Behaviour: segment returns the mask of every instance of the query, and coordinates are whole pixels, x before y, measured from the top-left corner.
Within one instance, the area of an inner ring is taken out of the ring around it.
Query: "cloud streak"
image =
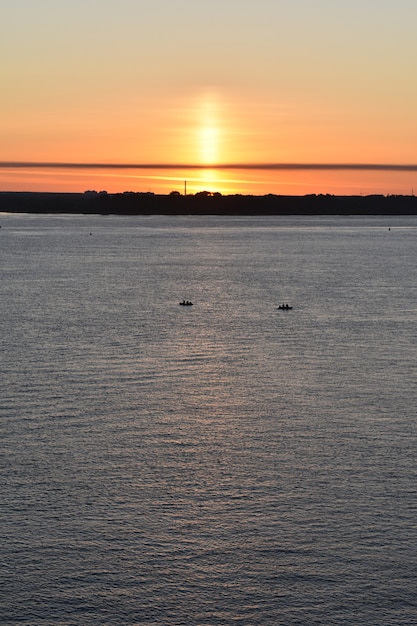
[[[354,171],[417,171],[417,164],[358,163],[220,163],[209,165],[182,163],[110,163],[44,162],[22,161],[0,161],[0,169],[86,169],[109,170],[201,170],[229,170],[276,171],[291,170]]]

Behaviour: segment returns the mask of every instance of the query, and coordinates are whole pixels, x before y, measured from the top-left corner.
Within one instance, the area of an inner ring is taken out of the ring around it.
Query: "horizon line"
[[[259,163],[228,163],[206,164],[172,163],[134,163],[58,162],[12,161],[0,161],[0,168],[7,169],[18,169],[23,168],[34,169],[38,168],[77,169],[127,169],[150,170],[254,170],[331,170],[384,171],[417,171],[417,164],[358,163]]]

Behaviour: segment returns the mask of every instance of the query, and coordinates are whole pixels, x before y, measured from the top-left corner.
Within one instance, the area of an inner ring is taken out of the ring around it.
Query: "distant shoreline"
[[[200,192],[193,195],[182,195],[176,192],[166,195],[135,192],[114,193],[89,191],[82,193],[38,192],[5,192],[0,192],[0,212],[19,213],[60,214],[64,213],[81,214],[128,215],[238,215],[244,216],[307,215],[417,215],[417,197],[413,195],[387,195],[347,196],[321,195],[289,196],[269,194],[261,196],[243,195],[222,195],[218,193]]]

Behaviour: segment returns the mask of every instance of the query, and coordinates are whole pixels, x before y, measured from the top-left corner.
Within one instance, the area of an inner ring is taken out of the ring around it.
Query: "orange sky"
[[[417,85],[414,79],[417,45],[414,31],[417,15],[417,4],[408,0],[367,2],[260,0],[256,3],[243,3],[239,0],[213,0],[210,5],[183,0],[155,0],[151,3],[138,0],[56,3],[51,0],[23,1],[0,7],[0,55],[2,59],[2,97],[0,101],[0,162],[10,166],[0,168],[0,190],[87,190],[181,192],[186,179],[189,192],[205,189],[227,193],[411,193],[417,186],[417,172],[365,171],[262,171],[209,169],[210,165],[222,163],[417,163]],[[10,167],[11,162],[144,163],[192,164],[204,166],[204,170],[90,170]]]

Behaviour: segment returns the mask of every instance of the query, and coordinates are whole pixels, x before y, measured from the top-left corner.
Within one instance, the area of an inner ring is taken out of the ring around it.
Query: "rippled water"
[[[13,625],[181,624],[190,625],[416,625],[417,526],[416,485],[417,434],[415,381],[417,349],[416,222],[409,218],[147,218],[0,215],[1,283],[2,390],[1,394],[2,488],[0,623]],[[276,310],[285,301],[295,306],[291,312]],[[182,298],[193,300],[194,307],[177,306]]]

